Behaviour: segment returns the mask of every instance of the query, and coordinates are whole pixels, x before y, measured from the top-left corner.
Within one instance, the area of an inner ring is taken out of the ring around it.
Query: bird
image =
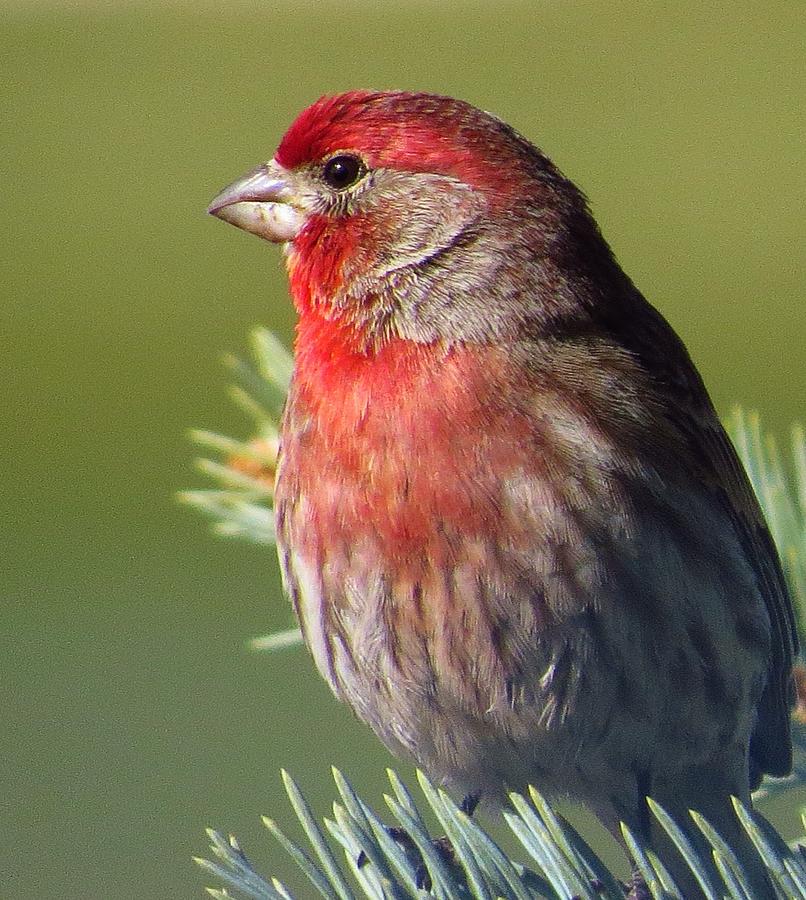
[[[688,897],[701,896],[689,870],[648,812],[646,796],[654,797],[683,827],[696,809],[735,847],[750,849],[729,802],[731,794],[748,804],[763,775],[784,776],[791,768],[792,665],[798,646],[792,607],[774,544],[745,472],[683,342],[622,269],[592,216],[586,196],[539,149],[504,121],[461,100],[422,92],[357,90],[323,96],[300,113],[280,141],[275,155],[220,192],[208,208],[211,215],[282,247],[296,317],[294,370],[283,416],[275,493],[277,547],[285,587],[316,665],[329,686],[390,749],[466,799],[500,807],[508,793],[533,784],[550,798],[569,798],[588,807],[617,836],[622,821],[654,847]],[[755,897],[774,896],[759,864],[746,862]]]

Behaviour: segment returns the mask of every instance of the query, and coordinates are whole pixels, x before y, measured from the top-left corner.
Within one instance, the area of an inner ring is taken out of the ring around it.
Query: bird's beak
[[[293,205],[294,195],[289,185],[289,174],[273,160],[254,169],[222,190],[209,205],[207,213],[271,242],[291,242],[300,231],[305,221],[304,213]]]

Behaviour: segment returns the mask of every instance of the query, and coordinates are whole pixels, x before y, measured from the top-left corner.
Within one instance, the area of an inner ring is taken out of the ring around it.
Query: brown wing
[[[770,618],[772,639],[766,686],[758,710],[758,716],[750,747],[750,778],[752,787],[757,787],[763,773],[779,776],[788,775],[792,764],[790,714],[794,703],[793,660],[798,650],[798,639],[794,612],[779,557],[751,484],[734,448],[719,421],[703,383],[683,344],[665,320],[636,292],[628,300],[633,305],[637,300],[644,308],[641,315],[632,317],[632,326],[625,329],[623,318],[619,332],[622,341],[638,358],[655,383],[655,387],[666,399],[668,416],[688,447],[687,460],[695,466],[701,483],[711,490],[727,510],[753,569]]]
[[[793,609],[778,555],[752,487],[734,448],[711,408],[709,400],[706,408],[702,409],[697,431],[704,450],[703,477],[724,500],[753,567],[770,617],[772,632],[772,642],[766,686],[758,710],[758,717],[750,748],[750,771],[751,785],[756,788],[764,772],[778,777],[788,774],[792,764],[792,750],[790,728],[790,714],[794,701],[794,686],[792,678],[793,659],[798,650],[798,639]]]

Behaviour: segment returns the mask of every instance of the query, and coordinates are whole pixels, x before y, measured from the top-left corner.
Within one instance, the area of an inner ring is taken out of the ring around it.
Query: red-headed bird
[[[747,803],[762,774],[785,775],[790,769],[791,666],[797,643],[792,610],[774,546],[745,474],[681,340],[620,269],[578,189],[532,144],[499,119],[455,99],[419,93],[357,91],[319,99],[292,123],[273,159],[224,190],[209,207],[214,216],[283,246],[298,320],[293,377],[283,422],[276,490],[276,532],[284,581],[317,667],[330,685],[392,750],[469,796],[500,802],[507,791],[533,783],[550,796],[570,796],[587,804],[616,834],[621,819],[653,841],[692,897],[697,891],[649,821],[644,796],[653,795],[682,825],[696,808],[738,847],[745,841],[728,802],[732,793]],[[759,898],[769,890],[761,872],[751,871]]]

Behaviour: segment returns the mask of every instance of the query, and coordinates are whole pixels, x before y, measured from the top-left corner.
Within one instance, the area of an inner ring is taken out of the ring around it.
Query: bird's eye
[[[333,157],[327,161],[322,171],[322,177],[326,184],[337,190],[342,190],[352,186],[365,174],[366,169],[362,160],[358,157],[352,155],[344,154]]]

